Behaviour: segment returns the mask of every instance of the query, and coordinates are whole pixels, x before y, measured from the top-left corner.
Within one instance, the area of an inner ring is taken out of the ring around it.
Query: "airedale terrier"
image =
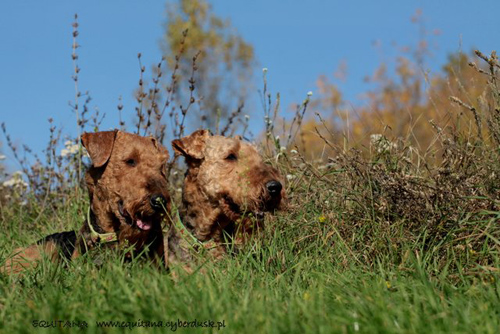
[[[184,156],[188,168],[185,177],[182,198],[183,205],[180,210],[181,223],[174,223],[169,236],[169,259],[185,261],[190,258],[188,252],[183,251],[182,240],[188,239],[188,244],[217,249],[213,255],[217,257],[226,253],[228,240],[241,244],[259,225],[265,213],[279,208],[285,196],[282,178],[278,170],[266,164],[254,146],[243,141],[238,137],[231,138],[220,136],[213,136],[206,130],[198,130],[191,135],[172,142],[175,154]]]
[[[156,261],[164,261],[164,247],[161,223],[164,219],[165,210],[170,210],[170,199],[167,182],[166,169],[169,158],[168,151],[152,137],[144,137],[115,130],[83,134],[81,138],[82,145],[86,148],[92,163],[85,176],[90,199],[90,206],[87,213],[87,218],[79,232],[73,231],[52,234],[26,248],[16,250],[14,257],[8,260],[4,267],[4,271],[14,273],[35,265],[41,257],[47,256],[53,259],[71,259],[99,246],[106,247],[115,247],[119,245],[131,248],[133,253],[142,252],[147,245],[149,251],[148,255]]]

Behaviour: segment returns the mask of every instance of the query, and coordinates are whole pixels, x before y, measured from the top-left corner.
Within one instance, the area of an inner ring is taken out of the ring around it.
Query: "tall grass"
[[[2,323],[0,329],[5,332],[34,332],[34,321],[73,321],[81,325],[84,321],[88,327],[84,332],[103,332],[98,323],[109,321],[120,322],[122,326],[136,326],[132,332],[170,332],[169,328],[146,328],[146,322],[208,320],[224,322],[226,327],[220,330],[231,333],[258,332],[288,333],[375,332],[392,333],[409,332],[496,333],[499,325],[499,284],[496,275],[484,275],[473,277],[463,274],[450,282],[449,272],[420,252],[412,252],[414,245],[408,245],[409,256],[397,266],[390,258],[381,258],[372,264],[356,254],[347,241],[337,234],[333,234],[330,225],[317,221],[321,214],[314,204],[306,203],[304,207],[269,220],[262,237],[251,243],[243,252],[215,263],[206,262],[203,270],[191,275],[181,274],[175,278],[141,261],[125,263],[119,253],[104,254],[99,260],[81,257],[65,268],[46,261],[19,280],[3,276],[0,293]],[[72,328],[66,328],[59,324],[53,331],[70,332]],[[218,332],[217,329],[197,328],[195,332]],[[75,216],[74,225],[80,221]]]

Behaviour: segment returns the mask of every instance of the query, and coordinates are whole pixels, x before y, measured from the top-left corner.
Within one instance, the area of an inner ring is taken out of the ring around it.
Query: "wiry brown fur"
[[[279,208],[285,195],[282,177],[276,169],[264,163],[262,158],[253,145],[242,141],[239,137],[231,138],[210,135],[207,130],[199,130],[186,137],[172,142],[173,148],[176,154],[184,156],[188,167],[185,178],[182,199],[181,219],[183,223],[200,242],[212,241],[218,246],[215,255],[225,254],[224,235],[228,235],[238,243],[242,243],[258,225],[262,217],[264,211],[272,211]],[[169,238],[170,257],[186,259],[186,252],[181,251],[178,234],[173,228]],[[278,182],[279,190],[272,195],[266,187],[271,181]]]
[[[170,211],[170,201],[166,173],[166,167],[169,157],[168,151],[153,138],[115,131],[82,134],[82,143],[91,157],[92,165],[85,176],[90,198],[90,222],[97,233],[115,233],[119,241],[102,244],[106,247],[133,246],[133,252],[141,252],[147,245],[149,249],[149,256],[163,262],[164,248],[161,224],[165,213],[163,207],[152,206],[151,197],[160,198],[165,208]],[[69,232],[57,233],[41,240],[35,245],[16,250],[13,257],[9,259],[3,269],[8,272],[19,272],[36,264],[37,260],[45,256],[55,259],[61,257],[74,258],[101,244],[103,240],[93,237],[87,221],[78,232]],[[68,239],[72,239],[72,245],[68,245]]]

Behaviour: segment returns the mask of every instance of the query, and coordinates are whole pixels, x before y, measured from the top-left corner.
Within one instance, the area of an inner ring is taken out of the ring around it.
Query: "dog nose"
[[[160,194],[156,194],[151,196],[150,201],[151,206],[155,211],[159,211],[164,210],[165,207],[166,209],[166,200],[164,196]]]
[[[272,197],[275,197],[280,195],[282,187],[282,184],[279,182],[275,180],[273,180],[266,183],[266,187],[269,193]]]

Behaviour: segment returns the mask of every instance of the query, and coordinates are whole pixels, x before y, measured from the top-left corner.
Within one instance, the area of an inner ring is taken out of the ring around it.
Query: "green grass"
[[[33,328],[33,321],[83,321],[88,325],[77,332],[111,332],[162,333],[171,331],[208,333],[215,332],[240,333],[497,333],[500,326],[500,286],[498,273],[481,270],[479,274],[454,271],[456,258],[451,253],[446,264],[432,262],[433,257],[411,245],[399,256],[387,252],[370,261],[349,247],[349,241],[341,238],[329,221],[318,220],[319,213],[311,204],[278,215],[269,220],[265,232],[241,252],[216,263],[209,261],[193,275],[182,274],[175,280],[170,273],[158,270],[141,260],[123,264],[119,253],[106,253],[99,267],[92,258],[79,258],[66,268],[46,261],[20,278],[1,276],[0,299],[0,333],[71,332],[78,328],[65,327],[65,322],[49,329]],[[75,210],[69,207],[55,213],[50,231],[42,226],[34,231],[21,233],[18,226],[25,217],[19,212],[12,212],[12,217],[23,217],[14,224],[10,222],[0,241],[7,246],[2,257],[16,245],[35,240],[37,235],[57,229]],[[225,328],[148,328],[146,322],[195,321],[224,322]],[[97,322],[116,321],[133,328],[97,328]],[[74,213],[68,225],[78,225],[79,217]]]

